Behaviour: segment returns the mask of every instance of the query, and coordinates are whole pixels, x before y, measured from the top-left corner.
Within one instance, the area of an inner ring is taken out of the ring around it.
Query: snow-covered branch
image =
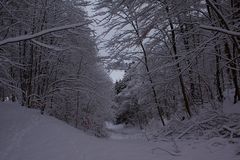
[[[8,38],[4,40],[0,41],[0,46],[10,43],[12,43],[28,40],[39,37],[45,35],[49,33],[65,30],[72,28],[74,28],[86,25],[89,23],[75,23],[77,24],[66,25],[64,26],[56,27],[49,29],[44,30],[37,33],[33,34],[24,35],[11,38]]]
[[[235,36],[240,36],[240,32],[232,31],[218,27],[204,25],[200,25],[199,27],[206,30],[210,30],[219,32],[230,35]]]
[[[30,40],[37,45],[51,50],[58,51],[63,51],[67,49],[57,47],[57,46],[50,45],[40,42],[36,40]]]

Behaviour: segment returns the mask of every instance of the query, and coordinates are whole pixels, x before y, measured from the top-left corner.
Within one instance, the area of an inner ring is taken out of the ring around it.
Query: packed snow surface
[[[72,127],[61,121],[49,116],[39,114],[39,111],[25,108],[15,103],[5,102],[0,104],[0,160],[239,160],[240,156],[236,154],[240,149],[238,149],[236,144],[231,144],[228,139],[223,139],[217,138],[206,141],[202,140],[177,141],[174,143],[173,141],[165,140],[154,142],[147,141],[146,138],[138,139],[124,139],[98,138],[87,135],[81,131]],[[112,129],[122,130],[123,126],[115,128],[109,124],[107,125]]]

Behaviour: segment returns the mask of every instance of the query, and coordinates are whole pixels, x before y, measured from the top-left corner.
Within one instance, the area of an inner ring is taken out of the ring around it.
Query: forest
[[[132,60],[126,73],[125,77],[116,84],[115,89],[117,95],[115,99],[121,109],[125,108],[125,111],[121,111],[124,117],[124,112],[133,112],[135,118],[139,115],[146,123],[155,116],[159,116],[163,126],[165,125],[164,119],[170,119],[174,113],[182,112],[186,113],[185,118],[190,118],[198,113],[198,111],[206,106],[216,110],[220,109],[228,93],[231,92],[231,100],[234,105],[240,100],[239,81],[239,50],[240,2],[235,0],[229,1],[213,1],[209,0],[203,1],[196,0],[186,1],[166,1],[156,0],[148,1],[144,0],[138,1],[109,1],[99,1],[98,9],[103,9],[102,14],[106,15],[104,21],[109,28],[106,33],[114,30],[115,33],[112,39],[106,43],[106,47],[110,48],[110,57],[117,62]]]
[[[229,145],[239,145],[240,131],[240,0],[90,0],[0,0],[0,99],[4,105],[8,100],[30,110],[38,110],[38,116],[49,116],[54,117],[84,132],[88,135],[105,138],[117,133],[122,135],[127,134],[131,135],[130,131],[139,133],[148,141],[160,141],[165,138],[174,143],[181,139],[196,139],[201,138],[209,140],[217,137],[229,141]],[[124,77],[114,83],[108,73],[119,69],[124,70]],[[176,152],[167,151],[170,155],[177,156],[179,150],[175,146]],[[240,155],[239,148],[235,154]],[[120,127],[121,132],[115,127]]]
[[[24,107],[40,109],[42,113],[46,112],[51,115],[65,121],[70,124],[79,127],[83,126],[88,128],[87,123],[91,120],[96,129],[100,129],[102,120],[98,118],[108,106],[108,97],[111,93],[111,87],[112,83],[99,62],[97,56],[97,48],[95,42],[93,31],[88,27],[91,22],[83,8],[88,4],[82,1],[66,1],[46,0],[42,1],[36,0],[35,1],[1,0],[1,8],[0,12],[1,22],[0,34],[1,40],[0,44],[1,66],[0,71],[1,75],[0,82],[0,96],[3,101],[5,97],[10,97],[10,99],[19,101]],[[91,116],[91,119],[87,118]]]

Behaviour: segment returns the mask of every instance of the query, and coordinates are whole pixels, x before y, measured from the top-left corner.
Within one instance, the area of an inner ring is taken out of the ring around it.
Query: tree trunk
[[[190,118],[191,116],[191,114],[189,101],[187,96],[186,89],[183,78],[182,73],[181,67],[179,61],[176,65],[176,66],[178,70],[179,78],[181,89],[182,94],[184,99],[185,107],[186,110]],[[168,21],[170,26],[171,32],[171,41],[174,55],[176,63],[178,60],[178,56],[176,43],[176,39],[173,23],[170,17],[168,17]],[[166,11],[169,16],[169,8],[170,7],[166,6]]]
[[[156,106],[158,113],[158,114],[163,125],[164,127],[165,125],[165,123],[162,115],[163,113],[163,111],[159,104],[157,97],[157,93],[155,88],[154,86],[153,79],[152,79],[148,63],[148,60],[147,53],[143,44],[140,36],[137,21],[135,25],[133,21],[132,20],[131,24],[134,29],[134,32],[135,30],[137,36],[140,43],[140,47],[143,53],[144,59],[144,65],[146,69],[149,82],[150,82],[151,88],[153,94],[154,102]]]

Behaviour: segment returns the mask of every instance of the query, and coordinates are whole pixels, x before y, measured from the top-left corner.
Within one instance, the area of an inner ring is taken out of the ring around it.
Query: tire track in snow
[[[25,135],[25,134],[29,132],[34,128],[40,123],[40,116],[36,115],[35,114],[31,122],[32,123],[27,124],[27,127],[15,133],[15,134],[12,139],[10,144],[9,145],[6,149],[2,151],[2,160],[10,160],[5,158],[7,157],[11,154],[14,149],[18,149],[20,147],[20,143],[23,138]],[[1,160],[1,156],[0,158]]]

